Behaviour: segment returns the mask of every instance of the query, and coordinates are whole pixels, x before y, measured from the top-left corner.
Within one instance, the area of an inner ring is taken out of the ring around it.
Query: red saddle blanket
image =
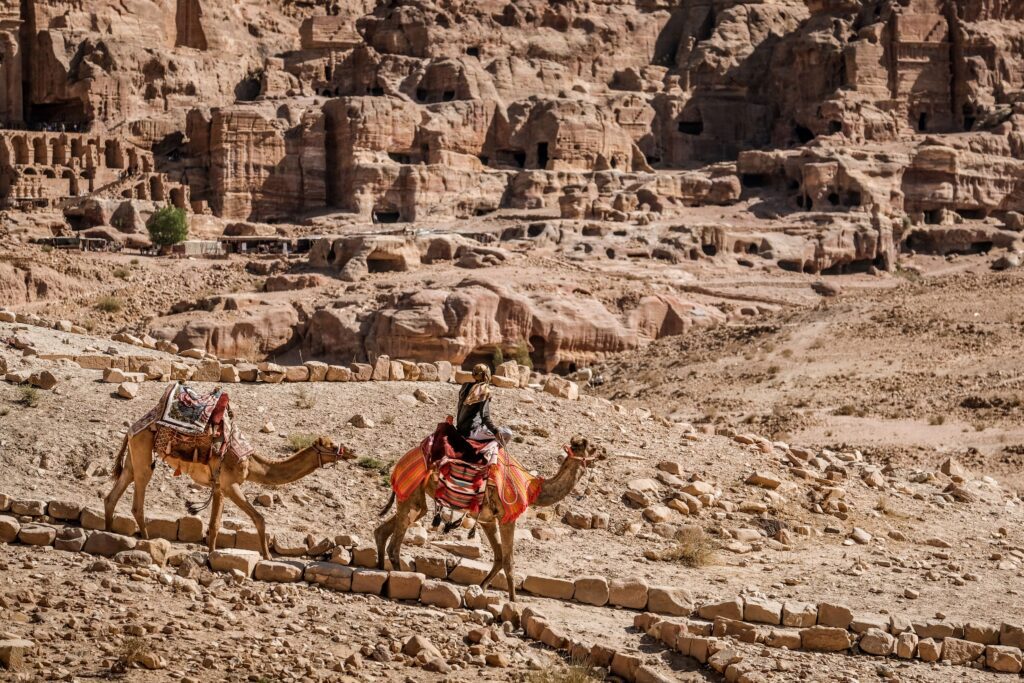
[[[474,515],[478,513],[482,504],[487,485],[487,465],[467,462],[462,460],[447,460],[442,462],[438,470],[438,484],[435,494],[435,499],[448,507],[459,510],[466,510]]]
[[[433,470],[443,467],[444,458],[449,458],[449,480],[455,483],[456,487],[450,487],[443,480],[443,473],[439,471],[438,490],[454,488],[453,500],[463,499],[479,484],[478,475],[485,478],[484,492],[487,485],[494,487],[499,495],[503,512],[500,521],[505,524],[516,519],[537,499],[543,484],[543,478],[531,476],[515,458],[504,449],[500,449],[496,465],[488,467],[475,463],[466,463],[457,467],[453,473],[450,463],[460,461],[456,451],[447,440],[438,443],[436,432],[404,455],[392,468],[391,485],[399,502],[408,499],[427,478]],[[480,468],[480,472],[473,472],[469,469],[475,466]]]

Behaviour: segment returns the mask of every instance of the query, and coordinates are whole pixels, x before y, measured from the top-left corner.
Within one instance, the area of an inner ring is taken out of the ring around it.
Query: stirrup
[[[442,517],[440,512],[437,512],[432,520],[431,527],[432,529],[436,529],[440,525],[442,521]]]

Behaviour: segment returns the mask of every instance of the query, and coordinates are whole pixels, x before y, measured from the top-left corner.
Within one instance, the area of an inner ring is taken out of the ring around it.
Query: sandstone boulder
[[[849,633],[845,629],[825,626],[814,626],[800,631],[802,649],[826,652],[836,652],[848,649],[851,645]]]
[[[260,560],[255,564],[254,573],[254,578],[260,581],[288,583],[297,582],[301,580],[305,571],[305,563],[294,561],[276,561]]]
[[[209,560],[210,568],[219,572],[230,572],[236,570],[246,577],[251,577],[256,566],[261,558],[257,552],[244,550],[230,549],[219,549],[209,553]]]
[[[132,537],[98,530],[90,534],[84,546],[83,550],[87,553],[108,557],[112,557],[122,551],[134,549],[137,540]]]

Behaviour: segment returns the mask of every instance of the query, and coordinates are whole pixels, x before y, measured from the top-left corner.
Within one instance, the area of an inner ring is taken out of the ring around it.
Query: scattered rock
[[[361,414],[356,414],[351,417],[348,422],[353,426],[359,428],[374,428],[375,424],[373,421]]]

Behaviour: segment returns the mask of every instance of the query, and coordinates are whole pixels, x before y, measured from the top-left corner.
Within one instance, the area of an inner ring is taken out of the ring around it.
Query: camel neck
[[[544,480],[541,491],[533,505],[544,507],[553,505],[564,499],[573,489],[581,477],[583,472],[581,460],[567,457],[554,477]]]
[[[320,460],[315,449],[310,447],[290,457],[280,460],[269,460],[255,455],[250,465],[248,480],[257,483],[269,485],[279,485],[293,482],[306,476],[320,467]]]

